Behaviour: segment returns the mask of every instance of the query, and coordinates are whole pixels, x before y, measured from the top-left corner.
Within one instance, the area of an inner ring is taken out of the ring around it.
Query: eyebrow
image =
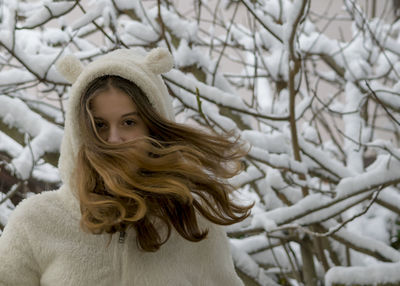
[[[124,114],[120,117],[123,118],[129,116],[135,115],[133,116],[138,116],[138,112],[131,112],[129,113]],[[103,118],[99,117],[93,116],[94,119],[101,119]]]

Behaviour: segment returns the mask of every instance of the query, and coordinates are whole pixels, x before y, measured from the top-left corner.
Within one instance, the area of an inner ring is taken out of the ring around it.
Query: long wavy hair
[[[130,81],[117,76],[103,76],[92,81],[80,100],[79,121],[83,142],[78,154],[76,167],[73,179],[78,191],[82,216],[80,223],[84,230],[94,234],[123,232],[129,228],[136,229],[136,240],[138,247],[146,251],[156,251],[170,236],[172,227],[184,238],[193,242],[199,242],[207,236],[208,230],[199,228],[198,220],[199,214],[215,224],[228,225],[241,221],[249,216],[252,205],[244,206],[234,202],[230,195],[235,189],[226,181],[240,172],[242,168],[241,158],[246,154],[239,140],[231,140],[229,135],[223,136],[213,134],[167,120],[158,114],[140,88]],[[149,130],[149,136],[120,144],[108,144],[99,137],[91,113],[91,99],[100,91],[106,91],[113,88],[122,91],[131,97],[137,108],[138,113]]]

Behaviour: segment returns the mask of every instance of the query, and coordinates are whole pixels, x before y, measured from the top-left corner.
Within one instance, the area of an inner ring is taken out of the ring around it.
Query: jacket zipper
[[[121,248],[119,253],[120,255],[119,259],[120,263],[119,262],[120,268],[119,272],[120,276],[120,280],[121,286],[123,285],[127,285],[126,277],[124,277],[126,274],[125,268],[127,265],[126,266],[126,261],[125,259],[127,254],[126,251],[127,243],[126,245],[125,241],[127,237],[127,232],[125,231],[121,231],[119,235],[119,237],[118,241],[120,245]]]
[[[120,233],[118,242],[122,244],[124,243],[126,237],[126,233],[125,231],[121,231]]]
[[[123,260],[124,249],[120,249],[125,247],[126,232],[124,231],[120,231],[118,239],[118,243],[114,242],[113,255],[113,259],[114,275],[113,283],[118,283],[116,284],[122,285],[123,277],[123,269],[124,265]]]

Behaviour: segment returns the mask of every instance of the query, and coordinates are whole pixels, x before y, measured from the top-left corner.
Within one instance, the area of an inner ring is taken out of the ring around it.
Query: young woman
[[[244,285],[237,276],[231,259],[227,237],[221,225],[229,225],[248,217],[251,206],[243,207],[232,202],[229,195],[233,190],[226,180],[240,172],[240,159],[244,153],[239,143],[222,136],[213,135],[176,123],[168,91],[159,74],[169,71],[173,64],[171,55],[163,49],[155,49],[148,53],[136,50],[117,50],[99,58],[84,68],[76,58],[67,56],[57,64],[58,70],[72,83],[59,164],[63,184],[60,190],[42,193],[21,202],[12,214],[0,239],[0,285],[14,286],[35,285],[97,285],[179,286],[196,285]]]

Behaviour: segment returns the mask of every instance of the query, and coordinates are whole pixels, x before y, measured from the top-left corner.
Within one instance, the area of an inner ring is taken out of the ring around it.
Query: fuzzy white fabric
[[[57,61],[56,66],[57,70],[71,83],[74,83],[82,71],[83,69],[83,65],[77,57],[72,54],[68,54],[58,61]]]
[[[210,230],[206,240],[196,243],[187,241],[174,231],[168,241],[156,253],[149,253],[139,250],[136,244],[135,233],[132,229],[128,231],[123,244],[118,242],[118,234],[114,235],[109,243],[109,235],[94,235],[83,232],[79,227],[80,209],[74,190],[69,183],[70,176],[81,141],[77,127],[77,106],[82,92],[90,81],[99,76],[107,74],[115,74],[133,81],[145,92],[158,111],[168,119],[173,120],[172,107],[167,90],[158,73],[165,72],[172,68],[172,57],[164,50],[157,49],[147,54],[138,50],[117,50],[98,59],[80,70],[80,63],[76,59],[66,60],[57,66],[70,65],[59,70],[69,79],[74,82],[71,91],[59,166],[63,182],[63,186],[59,190],[42,193],[25,200],[19,204],[12,214],[0,238],[0,286],[92,286],[130,285],[141,286],[207,286],[244,285],[235,272],[226,235],[223,229],[201,218],[200,225]]]

